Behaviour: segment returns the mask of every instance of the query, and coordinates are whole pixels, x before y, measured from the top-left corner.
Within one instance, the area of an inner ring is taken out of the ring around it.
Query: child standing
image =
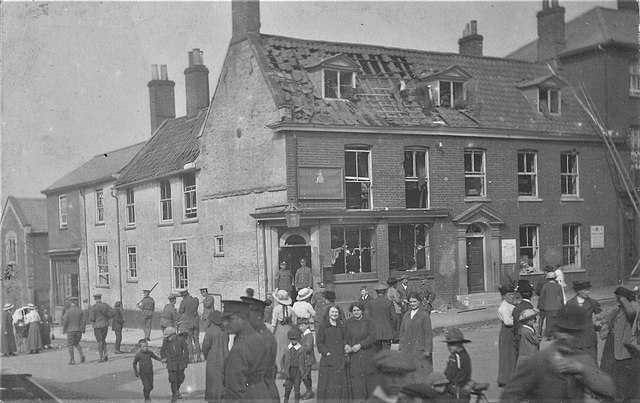
[[[189,350],[187,344],[183,338],[178,336],[174,327],[166,327],[163,333],[163,342],[160,353],[163,360],[166,364],[168,372],[168,377],[171,388],[172,395],[171,402],[174,403],[178,400],[183,398],[179,391],[181,385],[184,381],[185,377],[185,370],[188,364],[189,358]]]
[[[309,319],[305,318],[300,318],[298,322],[299,329],[302,335],[300,343],[306,356],[306,365],[305,372],[306,376],[301,379],[306,388],[306,392],[302,397],[303,400],[311,399],[315,397],[312,386],[311,369],[316,364],[315,349],[314,337],[310,329]]]
[[[139,340],[138,345],[138,351],[133,361],[133,365],[135,376],[141,379],[143,386],[143,394],[146,402],[151,401],[150,394],[153,389],[153,376],[154,378],[152,358],[158,361],[162,361],[156,354],[149,350],[147,341],[144,338]]]
[[[538,313],[533,309],[525,309],[520,315],[519,321],[523,324],[519,330],[519,349],[516,370],[521,367],[524,363],[540,350],[540,346],[541,336],[536,334],[534,327]]]
[[[450,387],[456,398],[459,400],[469,401],[470,389],[468,385],[471,380],[471,363],[469,355],[464,347],[464,343],[470,343],[470,340],[465,339],[461,330],[454,327],[447,330],[445,342],[450,353],[444,374],[450,383]]]
[[[303,378],[305,378],[311,367],[306,364],[307,357],[299,342],[300,338],[300,332],[296,329],[290,329],[287,334],[290,343],[284,353],[281,362],[281,367],[286,373],[286,378],[284,384],[284,403],[288,403],[292,388],[294,391],[294,402],[298,403],[300,399],[300,385]]]

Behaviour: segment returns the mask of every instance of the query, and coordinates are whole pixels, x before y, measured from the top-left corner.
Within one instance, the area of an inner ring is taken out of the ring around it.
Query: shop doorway
[[[279,261],[285,261],[295,279],[296,270],[301,266],[301,259],[305,259],[307,266],[313,269],[311,264],[311,248],[308,243],[308,236],[305,237],[306,234],[292,233],[286,233],[282,237],[281,247],[279,253]],[[291,298],[295,301],[296,293],[295,289],[293,289]]]

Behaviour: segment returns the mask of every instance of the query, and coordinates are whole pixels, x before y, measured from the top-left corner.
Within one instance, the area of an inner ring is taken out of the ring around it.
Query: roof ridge
[[[103,156],[107,154],[113,153],[126,150],[135,147],[145,144],[148,140],[146,140],[127,146],[121,147],[117,149],[112,150],[101,153],[96,154],[90,159],[94,159],[94,158]],[[87,161],[88,162],[91,160]]]

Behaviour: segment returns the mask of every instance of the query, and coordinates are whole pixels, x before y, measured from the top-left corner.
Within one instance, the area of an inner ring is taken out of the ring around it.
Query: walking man
[[[94,332],[98,346],[98,350],[100,357],[98,362],[103,362],[108,361],[106,338],[108,331],[109,320],[116,315],[112,307],[102,301],[102,293],[96,293],[93,295],[95,303],[91,308],[89,315],[89,322],[91,322],[93,326]]]
[[[210,316],[211,313],[214,309],[214,305],[215,301],[213,295],[208,293],[208,288],[204,287],[199,289],[203,298],[202,301],[203,308],[202,315],[202,320],[204,324],[204,332],[211,325]]]
[[[70,358],[69,365],[75,365],[74,352],[74,347],[78,349],[80,356],[80,362],[85,363],[85,357],[80,342],[82,336],[85,332],[84,312],[77,306],[78,297],[72,296],[67,299],[69,302],[69,306],[66,310],[62,318],[62,332],[67,335],[67,341]]]
[[[180,332],[184,331],[188,333],[188,340],[190,362],[202,362],[199,338],[199,321],[200,319],[198,313],[199,300],[189,294],[188,289],[182,289],[180,292],[182,299],[178,312],[180,316]]]
[[[151,329],[152,325],[153,313],[155,309],[155,303],[154,299],[150,295],[150,290],[146,288],[143,292],[144,297],[137,305],[141,311],[142,327],[144,332],[144,336],[147,341],[150,341],[150,337]]]

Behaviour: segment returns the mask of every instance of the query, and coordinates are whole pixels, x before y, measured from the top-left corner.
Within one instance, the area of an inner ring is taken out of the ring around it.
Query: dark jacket
[[[167,362],[166,364],[167,370],[172,371],[184,370],[187,366],[189,359],[189,353],[187,344],[185,340],[177,335],[174,335],[169,338],[164,338],[160,353],[161,358],[166,358]]]
[[[156,354],[149,350],[145,351],[140,350],[136,354],[133,361],[133,367],[136,374],[142,373],[153,374],[153,366],[152,359],[159,361],[161,360]],[[137,369],[139,365],[139,370]]]
[[[109,320],[115,316],[115,311],[112,307],[105,303],[101,301],[97,301],[90,309],[89,314],[89,322],[91,322],[94,328],[101,328],[109,326]]]
[[[233,346],[228,355],[225,361],[224,368],[224,395],[225,401],[234,402],[242,402],[254,400],[261,401],[265,401],[270,399],[271,395],[264,381],[264,377],[268,363],[267,362],[267,354],[261,336],[247,323],[235,337]]]
[[[564,298],[561,286],[555,281],[550,281],[542,286],[540,297],[538,303],[538,309],[548,311],[559,311],[563,307],[564,303]]]
[[[78,331],[85,332],[85,327],[84,312],[77,306],[73,305],[68,308],[65,313],[62,319],[62,328],[63,334],[70,332]]]
[[[122,308],[114,308],[115,316],[113,317],[112,328],[115,331],[122,331],[123,327],[123,325],[125,322],[123,315]]]
[[[180,316],[180,323],[183,328],[185,328],[188,326],[199,325],[199,318],[198,314],[199,300],[191,295],[186,295],[182,300],[179,307],[178,313]]]
[[[405,313],[401,326],[399,336],[400,341],[399,350],[410,355],[427,353],[431,354],[433,350],[433,340],[432,327],[430,315],[420,308],[417,312],[411,319],[411,311]]]
[[[303,378],[309,374],[311,370],[311,365],[308,361],[308,357],[300,344],[297,353],[297,362],[293,363],[299,368],[300,373]],[[287,374],[287,378],[289,377],[289,373],[288,368],[290,368],[292,364],[292,349],[296,349],[293,347],[289,348],[288,345],[282,357],[281,362],[281,368],[283,368]]]
[[[395,329],[397,318],[395,307],[392,301],[387,298],[383,293],[374,299],[370,305],[371,317],[375,324],[376,334],[376,340],[390,340],[394,338],[395,334]]]

